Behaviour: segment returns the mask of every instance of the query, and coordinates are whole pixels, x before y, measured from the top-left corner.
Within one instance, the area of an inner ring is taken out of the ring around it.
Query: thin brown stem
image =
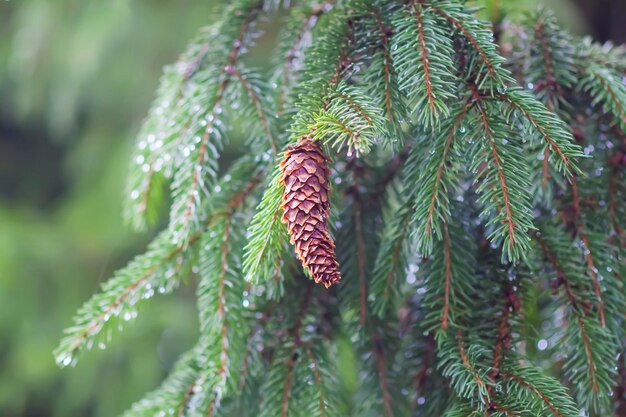
[[[570,160],[545,128],[539,124],[535,118],[525,109],[521,107],[516,103],[510,99],[507,95],[501,95],[500,98],[514,108],[521,112],[524,116],[541,134],[544,139],[548,144],[551,149],[555,152],[562,161],[567,171],[571,171],[572,166]]]
[[[378,332],[374,332],[373,339],[374,347],[373,351],[377,367],[380,388],[383,396],[383,408],[385,417],[393,417],[392,397],[389,390],[387,378],[387,370],[386,359],[385,357],[383,343]]]
[[[598,304],[601,326],[605,327],[604,304],[598,275],[598,271],[596,267],[589,243],[587,235],[585,231],[580,204],[577,182],[576,178],[572,175],[571,182],[573,199],[573,203],[575,211],[576,222],[579,236],[583,244],[583,249],[588,269],[593,281],[594,290]]]
[[[428,100],[431,113],[432,114],[436,113],[435,102],[435,95],[432,88],[432,84],[430,74],[430,69],[428,55],[428,49],[426,45],[425,33],[423,23],[422,10],[422,6],[418,0],[414,0],[413,4],[416,23],[418,30],[418,37],[422,63],[424,74],[424,80],[426,87],[426,96]]]
[[[512,380],[528,389],[539,397],[548,407],[553,413],[557,417],[565,417],[552,402],[547,395],[542,392],[536,387],[519,376],[507,373],[505,373],[500,375],[502,378]]]
[[[389,47],[390,39],[389,29],[385,26],[381,15],[378,10],[373,11],[373,12],[381,38],[383,54],[384,70],[383,74],[385,86],[385,107],[389,123],[392,123],[394,119],[394,112],[392,106],[392,97],[391,90],[392,86],[391,75],[391,55]]]
[[[318,389],[319,395],[319,403],[320,417],[326,417],[327,413],[326,414],[326,409],[324,393],[322,387],[324,387],[321,374],[319,367],[319,364],[315,355],[311,349],[307,349],[307,351],[312,363],[315,381],[315,383]]]
[[[509,192],[506,179],[505,171],[503,167],[497,147],[495,143],[495,138],[489,122],[488,117],[484,109],[480,106],[478,106],[481,115],[481,119],[485,130],[485,134],[489,142],[491,149],[494,164],[498,173],[498,178],[504,201],[503,202],[506,219],[504,220],[507,224],[509,240],[509,248],[513,248],[515,244],[515,230],[517,226],[514,221],[513,216],[513,211],[510,200]]]
[[[443,242],[444,262],[445,274],[444,297],[443,301],[442,324],[442,328],[447,331],[449,323],[450,297],[452,276],[452,268],[451,251],[448,227],[447,221],[443,223],[443,234],[442,238]]]
[[[577,323],[579,327],[585,350],[588,361],[588,369],[592,384],[592,389],[595,393],[599,393],[599,387],[596,375],[596,367],[593,359],[593,355],[590,341],[583,322],[582,318],[578,318]]]
[[[436,180],[434,184],[433,191],[431,196],[428,214],[426,218],[425,235],[430,235],[436,206],[438,193],[440,188],[444,173],[448,156],[458,129],[470,109],[474,103],[473,99],[469,99],[459,114],[454,121],[448,134],[436,173]]]
[[[463,22],[453,17],[440,8],[433,5],[429,3],[424,3],[429,5],[434,11],[445,19],[450,23],[458,30],[462,33],[479,55],[485,66],[487,70],[492,77],[496,77],[496,73],[494,68],[494,64],[490,60],[478,41],[472,34],[463,24]]]

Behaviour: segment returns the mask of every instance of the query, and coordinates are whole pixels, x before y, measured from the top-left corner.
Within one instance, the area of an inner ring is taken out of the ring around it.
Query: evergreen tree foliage
[[[193,41],[177,63],[166,68],[153,106],[140,133],[130,170],[126,216],[138,230],[154,223],[167,193],[171,198],[169,224],[146,251],[118,273],[80,309],[55,354],[60,365],[74,364],[84,351],[111,338],[110,328],[136,316],[139,304],[157,294],[171,293],[188,274],[196,277],[200,335],[197,345],[182,357],[162,386],[134,405],[125,416],[451,416],[618,416],[626,402],[625,344],[626,152],[626,50],[573,37],[559,27],[552,13],[540,9],[521,22],[507,22],[495,40],[491,25],[477,18],[474,9],[460,0],[306,0],[290,2],[235,0]],[[343,279],[329,290],[313,283],[293,254],[280,208],[285,188],[278,165],[285,150],[306,135],[322,143],[331,166],[331,225]],[[246,59],[268,18],[283,24],[271,71],[252,68]],[[249,151],[229,167],[220,166],[220,152],[236,121],[244,122]]]

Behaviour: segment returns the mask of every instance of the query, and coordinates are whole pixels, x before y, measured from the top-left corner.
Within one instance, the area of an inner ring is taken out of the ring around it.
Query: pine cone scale
[[[335,245],[328,230],[327,221],[330,207],[328,197],[329,187],[328,178],[330,171],[327,165],[327,160],[319,145],[307,137],[303,137],[296,145],[290,146],[281,165],[282,175],[281,181],[285,184],[282,206],[283,210],[282,221],[287,224],[290,242],[303,266],[308,269],[315,281],[328,287],[340,281],[340,275],[334,250]]]

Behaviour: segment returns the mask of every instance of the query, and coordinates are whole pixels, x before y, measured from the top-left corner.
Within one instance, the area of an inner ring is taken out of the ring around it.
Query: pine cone
[[[281,220],[287,224],[291,242],[294,246],[299,259],[312,275],[316,283],[322,283],[327,288],[334,284],[339,282],[341,278],[334,249],[335,245],[327,227],[327,220],[330,206],[328,196],[329,191],[327,159],[318,143],[312,141],[310,137],[305,136],[295,145],[289,147],[281,164],[282,176],[281,180],[285,185],[282,207],[284,212]]]

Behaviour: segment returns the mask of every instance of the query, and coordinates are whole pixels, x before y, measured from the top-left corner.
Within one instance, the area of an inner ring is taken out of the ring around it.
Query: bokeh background
[[[126,169],[134,139],[156,87],[162,65],[174,61],[186,43],[220,5],[220,1],[166,0],[117,0],[102,2],[82,0],[0,0],[0,417],[116,416],[159,384],[178,355],[192,345],[198,332],[192,282],[172,296],[155,298],[123,332],[118,332],[105,350],[96,349],[83,356],[75,368],[58,369],[51,354],[76,309],[114,272],[140,251],[155,232],[133,233],[123,222],[120,214]],[[619,43],[626,42],[626,0],[484,0],[475,2],[485,6],[484,17],[496,20],[510,9],[516,14],[535,8],[538,2],[555,10],[562,23],[573,32]],[[238,141],[234,137],[231,153],[236,152]]]

